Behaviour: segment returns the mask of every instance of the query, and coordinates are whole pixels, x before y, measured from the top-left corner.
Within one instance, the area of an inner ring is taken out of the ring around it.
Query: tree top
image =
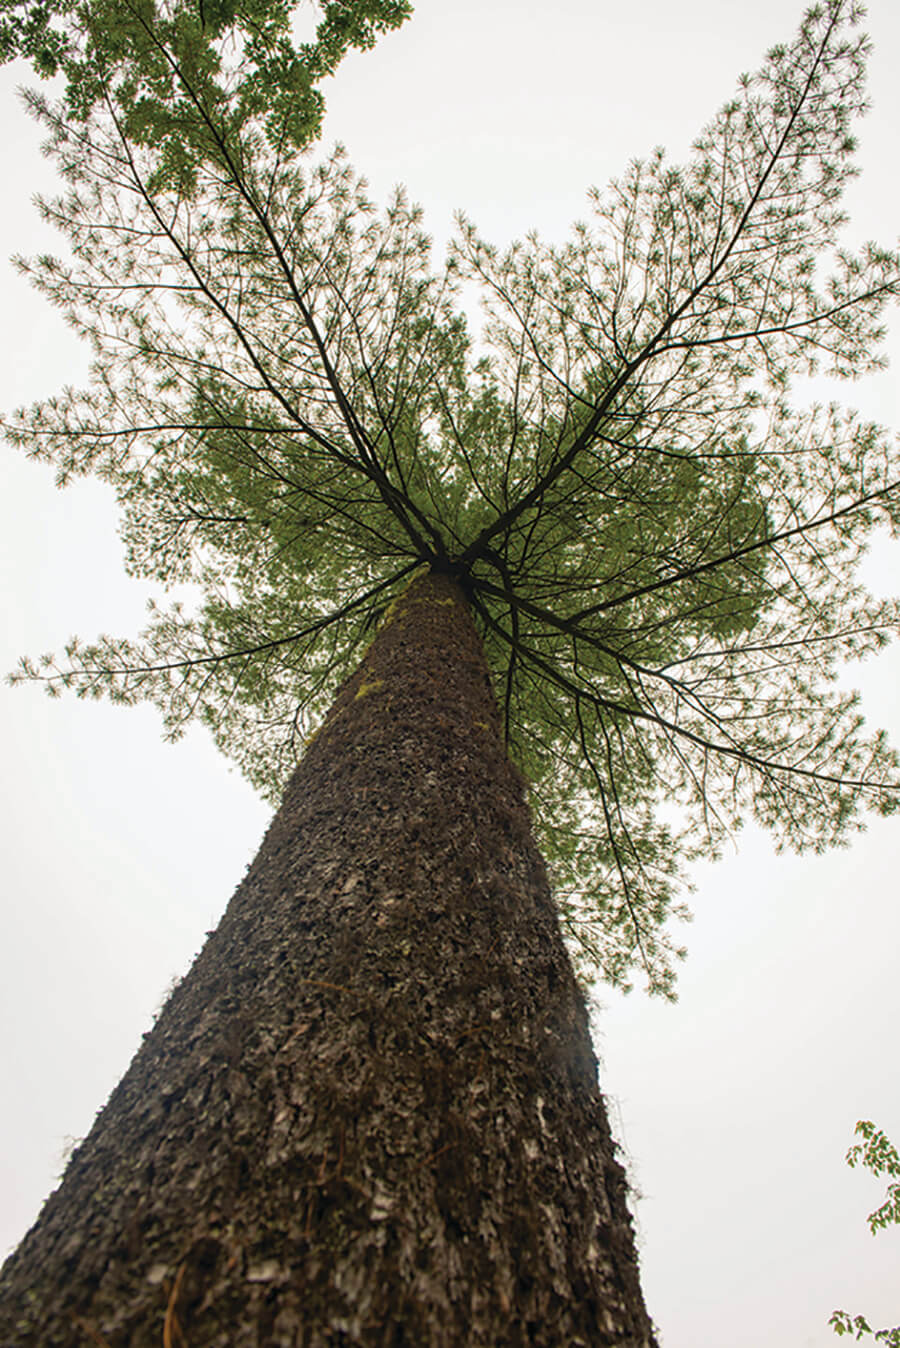
[[[856,568],[875,525],[897,528],[900,472],[895,437],[837,405],[806,407],[792,396],[792,379],[819,370],[847,380],[879,367],[884,311],[900,290],[899,255],[872,243],[853,253],[842,244],[841,192],[853,173],[854,123],[865,107],[865,41],[858,5],[835,0],[809,10],[794,39],[774,48],[700,134],[688,163],[674,166],[660,150],[590,197],[588,217],[558,246],[533,236],[500,249],[463,218],[448,256],[435,264],[420,212],[401,190],[379,211],[341,151],[316,164],[280,113],[278,71],[259,95],[244,54],[227,56],[223,7],[202,73],[178,45],[181,9],[160,20],[166,77],[143,76],[136,56],[80,104],[31,96],[68,187],[41,209],[63,232],[71,256],[21,264],[95,349],[91,383],[18,413],[6,430],[30,454],[54,462],[60,481],[95,472],[117,489],[130,572],[187,592],[153,612],[140,640],[72,641],[64,659],[23,663],[22,674],[87,695],[157,703],[173,736],[197,716],[260,789],[273,799],[388,603],[423,565],[455,575],[466,591],[484,637],[512,753],[527,776],[564,923],[585,970],[624,984],[637,963],[655,991],[671,992],[673,945],[664,923],[678,911],[685,861],[713,852],[749,810],[786,846],[820,848],[845,838],[865,806],[886,813],[897,807],[897,756],[837,684],[843,663],[880,648],[898,629],[897,603],[875,601],[859,582]],[[472,333],[462,302],[475,286],[485,321]]]

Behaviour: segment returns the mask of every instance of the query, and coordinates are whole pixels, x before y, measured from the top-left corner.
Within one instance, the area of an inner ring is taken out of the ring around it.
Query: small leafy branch
[[[887,1174],[892,1177],[883,1203],[868,1216],[867,1220],[872,1234],[895,1224],[900,1225],[900,1155],[884,1133],[870,1121],[862,1120],[857,1123],[855,1132],[865,1140],[850,1147],[845,1158],[851,1169],[861,1164],[877,1177]],[[900,1325],[889,1329],[873,1330],[863,1315],[851,1316],[842,1309],[832,1313],[829,1323],[840,1337],[851,1332],[860,1340],[865,1334],[872,1335],[876,1341],[900,1348]]]

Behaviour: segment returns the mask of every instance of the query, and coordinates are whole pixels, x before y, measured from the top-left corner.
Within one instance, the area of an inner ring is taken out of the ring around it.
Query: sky
[[[823,1348],[837,1341],[826,1322],[835,1307],[864,1312],[878,1326],[900,1323],[900,1227],[871,1238],[864,1216],[880,1202],[884,1186],[842,1161],[857,1118],[871,1118],[900,1144],[900,1078],[897,1071],[900,821],[876,821],[847,850],[818,857],[775,856],[764,834],[747,827],[723,861],[695,870],[694,924],[678,933],[690,947],[675,1006],[601,989],[594,1016],[603,1085],[632,1176],[646,1300],[664,1348]],[[61,1172],[67,1147],[86,1133],[167,993],[215,925],[261,838],[270,813],[199,730],[168,746],[155,711],[45,698],[35,688],[0,688],[0,1025],[0,1257],[19,1240]],[[565,0],[530,10],[511,0],[419,0],[413,21],[370,53],[348,59],[330,88],[325,143],[340,138],[382,201],[396,182],[406,182],[440,248],[460,207],[498,244],[534,228],[557,239],[585,212],[585,193],[661,142],[677,161],[747,68],[799,24],[802,5],[764,0],[749,6],[706,0],[631,5]],[[90,481],[58,493],[48,471],[0,444],[0,672],[21,656],[60,648],[71,634],[132,634],[139,628],[151,589],[124,576],[111,499]],[[893,0],[872,0],[866,25],[873,39],[870,114],[859,128],[862,175],[848,193],[852,239],[895,243],[900,224],[896,142],[900,124],[900,9]],[[59,318],[10,267],[0,266],[0,408],[9,409],[83,378],[88,358]],[[28,200],[53,179],[13,90],[25,73],[0,70],[2,209],[0,255],[52,248]],[[848,671],[869,719],[900,739],[900,650]],[[894,320],[889,345],[894,370],[838,390],[838,397],[899,429],[900,323]],[[866,574],[878,592],[896,591],[900,553],[885,544],[873,549]]]

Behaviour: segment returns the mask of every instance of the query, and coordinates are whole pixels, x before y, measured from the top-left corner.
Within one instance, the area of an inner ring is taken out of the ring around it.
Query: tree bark
[[[326,1345],[492,1348],[496,1346],[656,1345],[640,1291],[625,1181],[606,1122],[583,1002],[562,941],[519,778],[508,760],[481,645],[461,591],[448,576],[418,578],[394,607],[300,763],[257,857],[188,975],[173,993],[34,1226],[0,1274],[0,1342],[14,1348],[160,1348],[322,1348]]]

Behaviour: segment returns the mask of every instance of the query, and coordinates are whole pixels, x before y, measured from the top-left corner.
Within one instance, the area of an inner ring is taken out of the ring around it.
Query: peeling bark
[[[656,1348],[640,1291],[624,1173],[614,1157],[582,1000],[563,944],[519,780],[507,757],[481,646],[461,591],[445,576],[418,579],[399,601],[304,755],[251,869],[185,980],[178,986],[32,1229],[0,1274],[0,1342],[14,1348],[245,1348],[349,1345],[420,1348],[604,1345]]]

